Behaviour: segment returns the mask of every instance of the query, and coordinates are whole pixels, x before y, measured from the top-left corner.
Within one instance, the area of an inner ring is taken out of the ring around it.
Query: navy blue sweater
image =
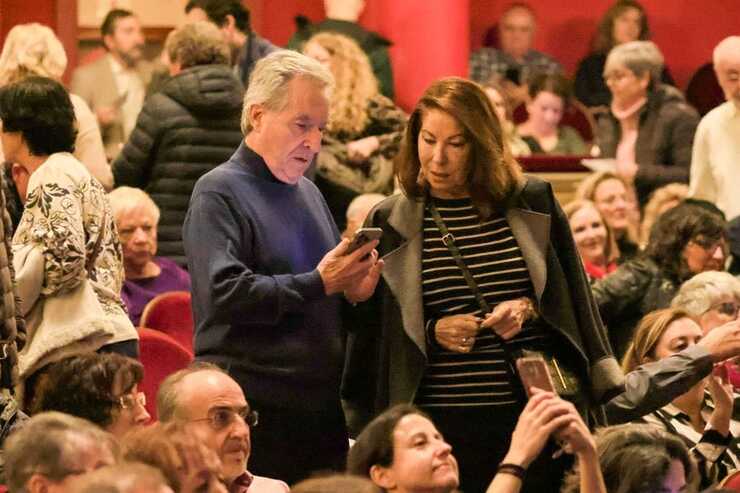
[[[302,177],[295,186],[276,180],[261,157],[242,143],[230,160],[203,176],[196,184],[184,225],[183,236],[192,282],[193,306],[196,328],[194,346],[196,359],[213,362],[227,369],[244,388],[247,398],[274,405],[311,410],[336,409],[339,399],[339,385],[344,349],[344,340],[341,329],[339,296],[327,297],[316,267],[324,255],[338,243],[339,235],[322,195],[310,181]]]

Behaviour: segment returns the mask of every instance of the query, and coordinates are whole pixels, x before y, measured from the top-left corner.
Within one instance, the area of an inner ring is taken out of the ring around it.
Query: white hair
[[[605,75],[612,71],[617,66],[622,65],[634,73],[638,77],[642,76],[647,72],[650,76],[651,85],[656,84],[660,82],[664,64],[664,58],[656,44],[651,41],[633,41],[615,46],[608,54],[604,70]]]
[[[731,53],[737,54],[740,50],[740,36],[729,36],[721,41],[714,49],[713,54],[713,61],[715,69],[722,59]]]
[[[108,197],[116,223],[122,215],[142,205],[150,214],[156,225],[159,221],[160,215],[160,210],[155,203],[147,193],[140,189],[131,187],[123,186],[115,189],[108,194]]]
[[[267,110],[278,111],[283,110],[287,103],[288,87],[289,82],[297,77],[304,77],[312,80],[320,87],[326,91],[327,100],[330,99],[330,93],[334,85],[334,80],[330,71],[315,60],[295,51],[289,50],[279,50],[258,61],[250,77],[249,82],[244,98],[241,122],[241,129],[245,136],[253,129],[249,117],[250,108],[255,105],[264,105]]]
[[[28,76],[35,75],[60,80],[66,68],[68,60],[63,45],[50,28],[39,23],[18,24],[9,31],[4,43],[0,57],[0,86],[15,82]]]
[[[699,317],[724,298],[731,296],[740,302],[740,280],[727,272],[719,271],[708,271],[696,275],[682,284],[677,294],[672,301],[671,306],[675,308],[682,308],[694,317]]]

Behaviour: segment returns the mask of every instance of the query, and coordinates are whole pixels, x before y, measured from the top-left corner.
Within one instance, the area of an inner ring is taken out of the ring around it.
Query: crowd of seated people
[[[329,21],[301,27],[294,41],[304,54],[279,49],[250,29],[249,11],[237,0],[190,0],[187,23],[173,30],[164,45],[166,71],[148,88],[151,67],[142,58],[143,34],[134,12],[111,10],[100,29],[107,54],[74,74],[71,95],[60,82],[67,58],[53,31],[36,23],[14,26],[0,54],[0,110],[4,188],[16,193],[16,228],[3,239],[12,256],[0,254],[0,264],[14,279],[1,301],[6,325],[11,303],[20,310],[13,341],[0,340],[0,466],[0,483],[17,492],[248,493],[325,492],[671,492],[716,487],[740,468],[740,422],[733,406],[740,386],[740,280],[725,271],[730,260],[728,222],[713,202],[691,198],[692,140],[700,118],[671,81],[658,46],[651,42],[645,9],[634,0],[618,0],[604,15],[591,54],[581,62],[575,81],[577,98],[598,110],[593,143],[560,121],[571,99],[571,82],[557,61],[532,48],[537,16],[530,6],[518,2],[505,9],[498,26],[501,45],[471,54],[470,78],[446,77],[431,83],[408,116],[386,94],[393,94],[386,40],[356,25],[363,1],[327,2]],[[137,328],[147,303],[168,291],[190,291],[194,287],[195,362],[158,382],[155,423],[147,410]],[[549,182],[524,173],[517,156],[591,155],[591,143],[614,169],[590,174],[579,183],[575,201],[561,205]],[[285,216],[245,217],[241,201],[265,205],[278,195],[288,208]],[[340,320],[346,331],[302,333],[307,312],[319,323]],[[309,226],[292,236],[277,232],[307,216],[324,218],[320,232]],[[720,76],[731,110],[740,108],[737,79]],[[337,364],[307,358],[317,340],[339,357]],[[380,238],[347,252],[362,227],[382,230]],[[265,250],[260,227],[283,239]],[[303,453],[276,465],[279,447]],[[214,302],[211,326],[204,324],[204,298]],[[323,437],[320,427],[331,421],[342,432]],[[227,169],[229,178],[214,188],[214,171]],[[7,357],[9,341],[18,345],[17,366]],[[211,252],[215,235],[226,230],[231,236]],[[526,108],[527,120],[514,124],[515,107]],[[718,70],[740,70],[721,55]],[[297,197],[319,197],[310,212]],[[245,176],[264,188],[239,189]],[[295,395],[282,396],[285,381],[295,386]],[[325,240],[333,247],[312,259]],[[319,394],[301,410],[290,408]]]

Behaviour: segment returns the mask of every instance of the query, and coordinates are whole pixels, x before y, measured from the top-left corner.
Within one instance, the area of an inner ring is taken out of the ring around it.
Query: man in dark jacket
[[[171,78],[163,85],[162,89],[147,100],[131,136],[113,165],[116,186],[130,186],[146,189],[161,211],[159,230],[159,253],[185,265],[181,231],[191,192],[198,178],[228,158],[241,142],[240,117],[243,88],[229,66],[229,50],[218,29],[209,22],[197,22],[175,30],[168,38],[165,49],[170,59]]]
[[[240,0],[189,0],[185,7],[185,11],[190,21],[208,20],[218,26],[231,51],[231,62],[237,75],[246,88],[250,76],[256,61],[279,49],[266,39],[261,37],[251,29],[250,13]]]

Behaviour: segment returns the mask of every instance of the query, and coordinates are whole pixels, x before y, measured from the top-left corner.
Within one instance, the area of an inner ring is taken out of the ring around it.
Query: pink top
[[[616,161],[619,163],[624,163],[628,164],[635,163],[635,146],[638,134],[638,113],[647,101],[647,98],[643,97],[638,100],[632,105],[625,109],[619,109],[612,102],[611,109],[612,113],[619,122],[621,127],[621,138],[616,151]]]

